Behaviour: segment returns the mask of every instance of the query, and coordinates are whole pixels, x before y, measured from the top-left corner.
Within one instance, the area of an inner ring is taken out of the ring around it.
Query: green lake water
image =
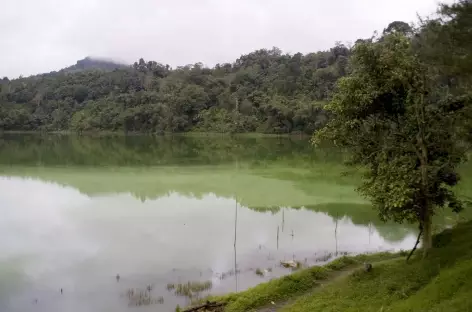
[[[191,299],[174,294],[166,285],[194,281],[212,281],[212,288],[198,295],[217,294],[239,291],[292,271],[280,266],[280,261],[294,259],[306,265],[322,264],[340,255],[411,248],[417,238],[415,226],[380,222],[370,204],[354,191],[360,180],[359,170],[343,167],[343,154],[333,149],[314,149],[307,138],[231,136],[210,135],[159,137],[137,136],[112,136],[84,137],[65,135],[3,134],[0,138],[0,304],[0,311],[81,311],[172,311],[177,304],[184,305]],[[161,301],[137,307],[130,306],[129,289],[144,289],[151,285],[150,296]],[[460,216],[440,212],[435,221],[437,228],[453,224]],[[463,196],[468,195],[468,167],[464,167],[464,180],[458,190]],[[264,276],[255,275],[255,269],[262,269]]]

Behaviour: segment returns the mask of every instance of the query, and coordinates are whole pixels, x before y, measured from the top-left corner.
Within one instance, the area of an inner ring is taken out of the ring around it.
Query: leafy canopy
[[[438,73],[422,60],[416,48],[418,36],[413,39],[402,32],[391,32],[376,40],[358,42],[354,47],[350,65],[351,71],[350,75],[339,80],[337,90],[331,102],[326,108],[332,117],[325,128],[314,135],[315,144],[327,139],[349,150],[352,156],[351,163],[363,166],[367,169],[362,186],[358,189],[362,194],[371,200],[382,219],[392,219],[398,222],[407,221],[426,225],[431,222],[429,217],[437,207],[448,207],[457,212],[463,207],[451,189],[460,179],[455,169],[464,157],[464,146],[461,142],[456,124],[458,118],[462,117],[461,111],[463,107],[452,107],[448,86],[442,82]]]

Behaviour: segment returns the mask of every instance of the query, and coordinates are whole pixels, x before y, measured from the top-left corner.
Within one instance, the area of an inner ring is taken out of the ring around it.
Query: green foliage
[[[451,189],[460,179],[455,169],[465,157],[464,138],[461,125],[465,122],[464,106],[451,108],[451,103],[457,100],[450,95],[458,90],[445,82],[441,73],[422,53],[432,45],[427,36],[423,36],[422,29],[417,30],[419,36],[410,36],[407,24],[395,22],[388,27],[381,38],[357,43],[354,47],[351,59],[351,73],[339,80],[337,91],[326,109],[332,117],[325,128],[316,134],[315,141],[329,140],[349,150],[352,156],[351,163],[365,167],[367,171],[359,191],[373,203],[383,220],[418,222],[423,230],[423,245],[426,251],[431,245],[431,217],[437,207],[448,207],[457,212],[463,207]],[[430,31],[426,25],[423,32]]]
[[[386,35],[384,34],[400,33],[405,35],[409,35],[413,33],[413,28],[409,25],[406,23],[402,21],[395,21],[391,23],[383,30],[383,34]]]
[[[441,18],[425,22],[424,31],[430,41],[429,49],[427,54],[436,67],[439,67],[444,75],[451,79],[450,83],[457,86],[458,85],[470,90],[470,84],[472,81],[472,55],[470,52],[472,49],[472,39],[470,34],[472,30],[472,2],[469,0],[460,0],[448,5],[444,4],[440,6],[439,12]]]
[[[326,265],[327,268],[333,270],[339,270],[343,268],[353,264],[356,263],[356,260],[351,257],[345,256],[343,256],[331,262]]]
[[[347,72],[347,59],[351,51],[339,43],[332,50],[303,55],[299,53],[293,55],[283,54],[278,48],[258,50],[242,56],[231,64],[218,64],[212,68],[208,68],[199,63],[173,69],[153,61],[147,62],[141,59],[130,67],[103,61],[87,58],[70,67],[58,72],[11,80],[3,79],[0,84],[0,124],[3,130],[40,130],[47,131],[70,130],[80,132],[103,131],[136,132],[154,133],[200,131],[239,133],[244,132],[282,133],[303,132],[310,134],[326,122],[326,117],[320,102],[328,99],[337,79]]]

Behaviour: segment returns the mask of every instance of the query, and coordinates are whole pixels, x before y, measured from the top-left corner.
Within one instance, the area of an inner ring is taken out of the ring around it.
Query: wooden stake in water
[[[277,228],[277,251],[279,248],[279,225]]]
[[[237,227],[238,209],[237,198],[235,195],[235,219],[234,238],[234,263],[235,279],[235,283],[236,293],[238,290],[238,280],[237,261],[237,252],[236,248],[237,234]]]
[[[335,248],[335,254],[337,257],[338,253],[338,248],[337,235],[338,219],[338,214],[336,214],[335,221],[335,245],[336,243]]]
[[[282,213],[282,232],[284,232],[284,222],[285,224],[284,220],[285,220],[284,216],[284,212],[285,208],[283,208]]]
[[[373,223],[369,222],[368,233],[369,231],[369,246],[371,243],[371,235],[373,234],[372,231],[372,224]]]
[[[236,247],[237,233],[237,224],[238,212],[238,208],[237,199],[235,196],[235,221],[234,234],[235,232],[234,237],[234,247]]]

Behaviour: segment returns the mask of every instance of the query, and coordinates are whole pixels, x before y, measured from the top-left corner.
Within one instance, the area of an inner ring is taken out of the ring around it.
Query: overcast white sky
[[[381,30],[392,21],[397,20],[408,22],[416,21],[416,14],[423,16],[433,13],[438,5],[438,0],[133,0],[0,0],[0,76],[14,77],[56,70],[73,64],[88,55],[114,58],[130,64],[141,57],[174,66],[202,62],[210,66],[220,62],[231,62],[241,55],[260,48],[278,47],[285,52],[311,52],[329,48],[337,41],[347,42],[371,36],[374,30]]]

